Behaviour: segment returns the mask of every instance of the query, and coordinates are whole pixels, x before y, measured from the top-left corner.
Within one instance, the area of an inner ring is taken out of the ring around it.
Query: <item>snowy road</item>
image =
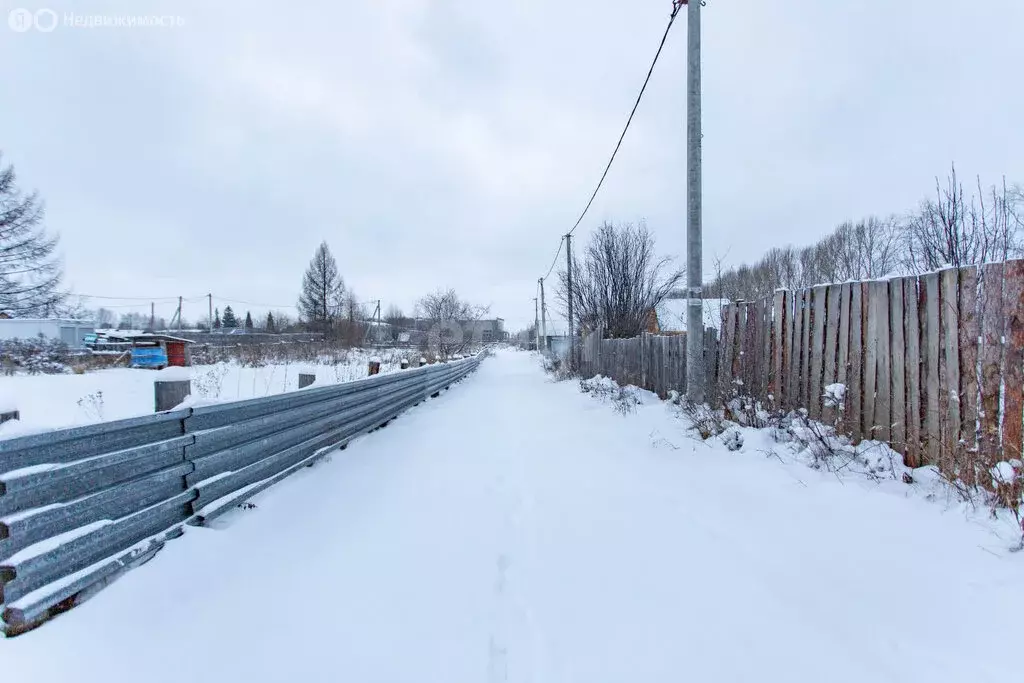
[[[988,532],[933,503],[894,496],[750,453],[717,452],[687,436],[684,424],[658,405],[625,417],[579,392],[575,382],[550,383],[529,354],[508,352],[486,361],[475,376],[317,466],[261,495],[254,510],[236,512],[221,529],[194,529],[92,600],[32,633],[0,643],[0,674],[12,681],[97,683],[123,677],[146,681],[556,682],[713,681],[945,682],[1019,680],[1019,617],[1024,607],[1022,558],[987,549]]]

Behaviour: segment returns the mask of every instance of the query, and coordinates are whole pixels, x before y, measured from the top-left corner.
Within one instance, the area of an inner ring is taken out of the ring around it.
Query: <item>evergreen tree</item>
[[[302,318],[314,329],[325,331],[333,325],[342,309],[345,290],[344,283],[338,271],[337,264],[326,242],[322,242],[310,263],[304,276],[298,305]]]
[[[230,305],[227,305],[223,315],[223,326],[227,329],[233,329],[238,327],[238,322]]]
[[[277,331],[275,321],[272,313],[268,311],[266,323],[266,328],[267,332],[273,333]]]
[[[248,310],[245,317],[244,326],[247,331],[252,331],[254,328],[254,326],[251,314]]]
[[[16,177],[12,165],[0,169],[0,310],[10,311],[15,317],[46,317],[60,313],[66,295],[60,288],[63,273],[57,252],[58,238],[47,234],[42,224],[44,212],[42,203],[35,193],[23,194],[16,185]]]
[[[220,315],[219,309],[215,309],[214,325],[214,329],[218,330],[222,328],[222,323]]]

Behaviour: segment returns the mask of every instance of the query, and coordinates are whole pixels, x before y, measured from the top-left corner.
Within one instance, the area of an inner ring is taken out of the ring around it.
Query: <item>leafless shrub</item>
[[[605,222],[593,235],[581,258],[572,257],[573,274],[572,291],[576,329],[586,331],[602,328],[608,338],[631,338],[646,330],[651,312],[682,280],[684,272],[673,268],[672,258],[656,256],[654,240],[644,224],[617,226]],[[567,313],[568,277],[563,270],[559,275],[558,299]]]

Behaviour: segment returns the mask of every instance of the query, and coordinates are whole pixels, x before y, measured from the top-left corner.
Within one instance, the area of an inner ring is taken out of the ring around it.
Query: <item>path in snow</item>
[[[435,681],[442,682],[761,681],[942,682],[1014,680],[1021,674],[1014,646],[1024,599],[1021,558],[986,550],[986,531],[923,501],[892,496],[752,455],[717,451],[688,437],[683,424],[658,405],[626,418],[579,392],[575,382],[551,384],[528,353],[504,352],[485,362],[472,378],[256,499],[256,510],[234,512],[221,529],[191,529],[145,565],[81,606],[26,636],[0,642],[0,670],[12,680],[98,682],[125,674],[145,681]]]

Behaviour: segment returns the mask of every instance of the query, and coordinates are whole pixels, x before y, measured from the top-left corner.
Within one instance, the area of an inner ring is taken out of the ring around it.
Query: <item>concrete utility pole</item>
[[[539,278],[540,292],[541,332],[542,344],[545,350],[546,350],[548,343],[546,332],[546,314],[545,305],[544,282],[543,278]]]
[[[537,297],[534,297],[534,341],[537,345],[537,350],[541,351],[541,322],[537,315]]]
[[[687,283],[688,290],[687,325],[687,364],[686,368],[687,398],[694,403],[703,403],[705,398],[703,351],[702,253],[702,165],[701,84],[701,0],[690,0],[688,5],[687,123],[687,142],[688,152],[687,175]]]
[[[182,311],[183,297],[179,296],[178,317],[178,326],[179,336],[181,333],[183,328],[182,321]]]
[[[569,334],[570,349],[569,364],[570,369],[575,369],[575,340],[573,332],[574,307],[573,300],[572,252],[571,241],[571,232],[565,236],[566,244],[567,272],[568,335]]]
[[[151,302],[151,316],[149,326],[150,332],[155,331],[155,302]]]
[[[214,327],[213,313],[212,298],[212,293],[208,294],[209,312],[209,331],[212,335]]]

